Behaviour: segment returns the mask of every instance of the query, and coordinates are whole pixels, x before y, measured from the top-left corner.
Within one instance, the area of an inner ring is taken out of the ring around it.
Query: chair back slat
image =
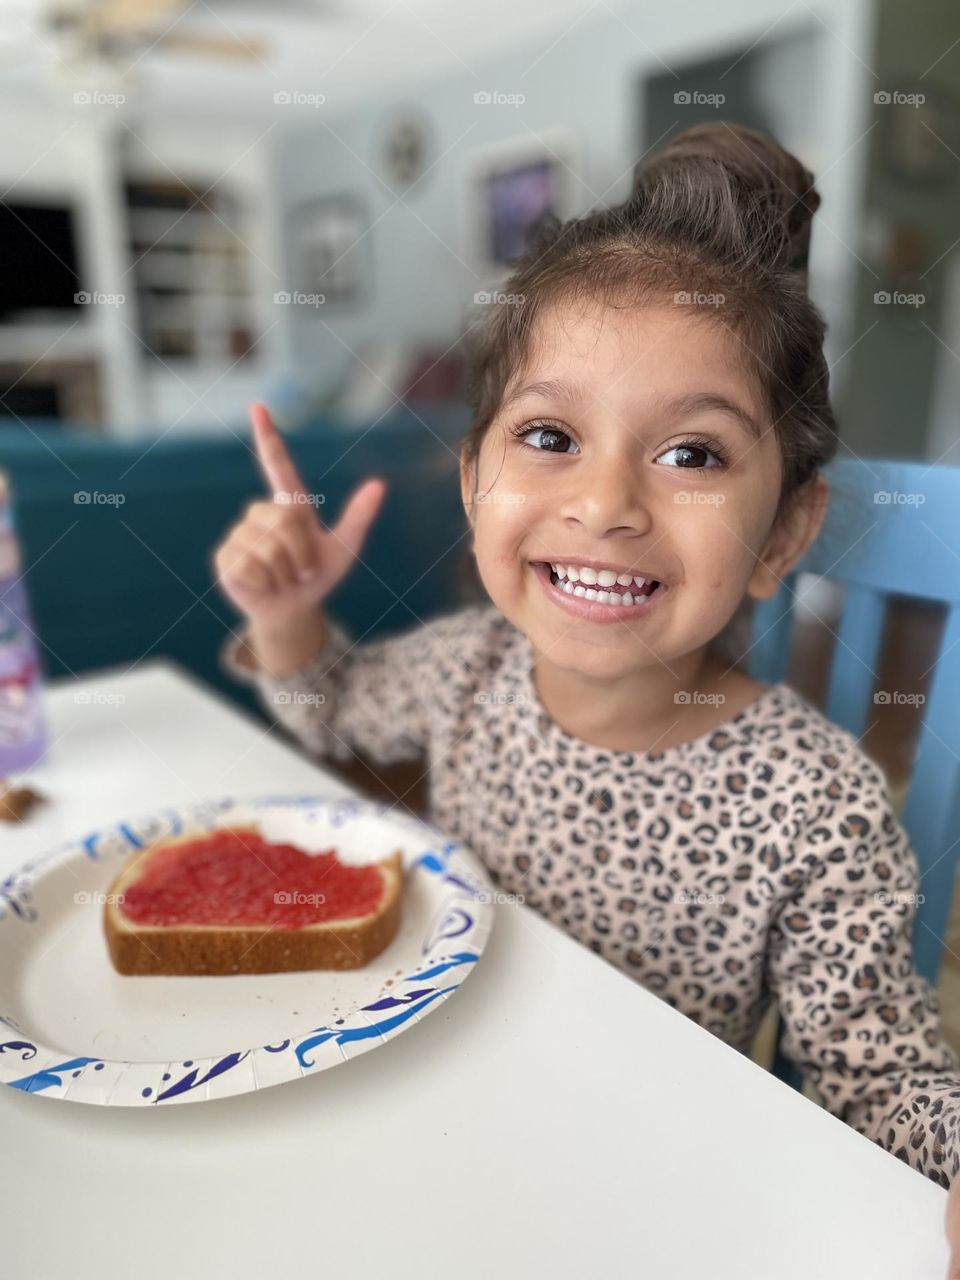
[[[828,717],[860,738],[868,727],[876,676],[877,663],[886,607],[886,598],[876,587],[852,583],[847,589],[833,653],[825,712]]]
[[[947,614],[938,657],[924,711],[923,724],[902,819],[916,853],[920,872],[919,899],[914,937],[915,961],[918,970],[932,982],[936,981],[942,959],[960,849],[960,605],[953,605]]]
[[[960,849],[960,468],[901,462],[842,458],[825,469],[832,496],[824,526],[812,547],[786,578],[776,596],[755,605],[747,667],[752,676],[771,684],[786,678],[799,573],[811,573],[846,585],[831,663],[825,715],[860,739],[876,717],[876,697],[920,696],[918,690],[878,691],[878,664],[886,610],[892,595],[945,604],[947,612],[940,648],[923,707],[922,726],[901,821],[917,856],[920,881],[913,936],[914,965],[933,984],[938,978]],[[781,1025],[774,1071],[795,1085],[799,1077],[781,1051]]]
[[[774,684],[784,680],[788,664],[790,640],[793,622],[793,613],[796,572],[788,575],[775,596],[758,602],[754,606],[752,624],[752,643],[748,657],[748,669],[753,678]]]
[[[930,466],[914,463],[864,461],[844,458],[833,461],[824,471],[831,488],[830,508],[819,536],[796,569],[844,582],[871,586],[885,594],[901,594],[937,602],[960,603],[960,467]]]

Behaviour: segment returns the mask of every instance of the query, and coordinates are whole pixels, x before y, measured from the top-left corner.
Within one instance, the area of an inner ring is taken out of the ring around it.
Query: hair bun
[[[633,195],[650,192],[668,178],[677,179],[685,169],[696,186],[709,182],[711,168],[715,167],[720,178],[724,173],[749,203],[761,205],[766,220],[780,233],[776,264],[806,273],[807,268],[812,216],[822,202],[811,173],[795,156],[780,146],[768,133],[720,120],[693,125],[677,134],[649,159],[639,161],[634,170]]]

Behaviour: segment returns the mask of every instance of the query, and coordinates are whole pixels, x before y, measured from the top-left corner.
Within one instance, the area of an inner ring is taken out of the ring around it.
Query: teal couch
[[[50,677],[164,655],[251,708],[257,706],[251,692],[223,673],[216,656],[230,626],[236,629],[240,620],[213,582],[212,551],[249,500],[265,492],[245,424],[218,438],[167,437],[127,442],[38,422],[0,426],[0,466],[11,476],[42,665]],[[467,410],[399,410],[370,428],[346,426],[333,418],[319,419],[285,438],[309,488],[325,494],[320,514],[325,523],[337,519],[347,494],[367,475],[384,475],[390,487],[357,566],[329,599],[329,609],[357,638],[390,634],[478,596],[468,562],[469,541],[459,492],[457,450],[468,425]],[[96,501],[94,494],[122,495],[123,503]],[[74,500],[76,494],[91,494],[88,502]]]

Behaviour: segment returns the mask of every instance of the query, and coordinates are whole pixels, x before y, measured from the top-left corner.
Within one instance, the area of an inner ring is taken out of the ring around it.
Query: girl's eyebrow
[[[709,411],[723,412],[735,418],[756,443],[761,439],[763,432],[760,424],[755,417],[738,403],[721,393],[709,391],[699,391],[687,393],[663,402],[664,411],[680,416],[687,416],[698,412]]]
[[[586,398],[585,389],[580,383],[566,383],[559,380],[548,379],[522,385],[504,398],[502,408],[508,408],[519,399],[530,396],[541,396],[545,398],[567,403],[581,402]]]
[[[660,407],[663,412],[678,417],[689,416],[697,412],[716,411],[727,413],[737,420],[754,441],[759,441],[762,435],[762,427],[753,415],[740,405],[722,393],[711,391],[687,392],[676,397],[660,399]],[[538,396],[564,403],[581,403],[588,397],[585,388],[579,383],[566,383],[560,380],[548,379],[523,385],[504,398],[502,409],[508,409],[516,401],[529,396]]]

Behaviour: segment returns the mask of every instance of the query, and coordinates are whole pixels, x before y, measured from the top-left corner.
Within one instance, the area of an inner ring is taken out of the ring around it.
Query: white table
[[[409,1033],[322,1075],[235,1098],[162,1110],[95,1107],[0,1090],[0,1275],[9,1280],[63,1276],[191,1280],[306,1273],[334,1277],[637,1277],[713,1280],[939,1279],[947,1268],[942,1229],[945,1192],[763,1071],[526,908],[501,904],[488,950],[461,991]],[[53,800],[21,830],[0,830],[0,871],[48,846],[127,815],[206,796],[291,790],[345,795],[341,784],[173,665],[151,661],[128,675],[106,672],[50,690],[53,752],[30,776]],[[119,707],[97,695],[124,693]]]

